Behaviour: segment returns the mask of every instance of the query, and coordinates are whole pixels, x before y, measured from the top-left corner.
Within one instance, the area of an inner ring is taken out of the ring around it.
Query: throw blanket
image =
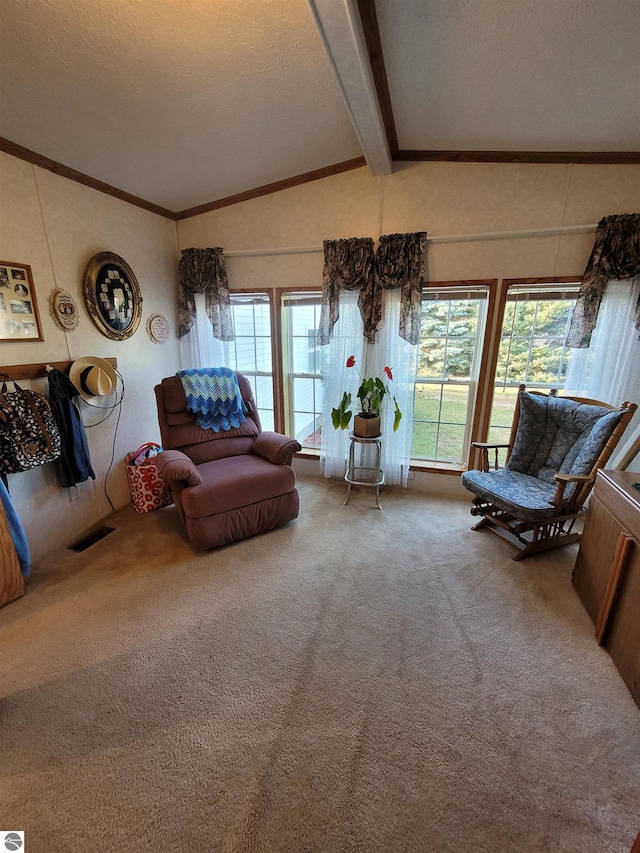
[[[188,410],[196,414],[196,422],[202,429],[211,429],[215,432],[236,428],[246,421],[245,410],[236,375],[230,368],[221,367],[181,370],[176,373],[180,379],[185,393]]]

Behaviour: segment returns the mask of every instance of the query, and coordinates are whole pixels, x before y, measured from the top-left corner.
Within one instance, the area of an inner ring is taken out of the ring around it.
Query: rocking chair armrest
[[[480,469],[484,472],[489,471],[489,450],[491,449],[495,451],[495,459],[494,468],[498,470],[498,449],[508,449],[511,445],[502,443],[497,443],[477,442],[475,441],[470,443],[472,447],[478,449],[480,452]]]
[[[557,473],[553,476],[556,483],[556,491],[551,502],[554,506],[559,507],[563,501],[565,488],[570,483],[585,485],[591,482],[595,479],[594,475],[574,475],[561,473]]]
[[[471,446],[480,449],[499,449],[508,448],[510,444],[498,443],[493,443],[479,442],[475,441],[471,442]]]
[[[576,475],[557,473],[553,476],[556,482],[562,482],[566,485],[571,482],[586,484],[594,480],[594,475]]]

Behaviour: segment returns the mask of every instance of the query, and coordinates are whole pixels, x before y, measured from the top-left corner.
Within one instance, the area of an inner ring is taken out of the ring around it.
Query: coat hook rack
[[[75,359],[71,360],[43,363],[23,364],[0,367],[0,372],[8,374],[14,379],[19,380],[31,380],[46,377],[50,371],[55,368],[66,374],[67,374]],[[106,358],[105,360],[115,368],[117,368],[117,358]]]

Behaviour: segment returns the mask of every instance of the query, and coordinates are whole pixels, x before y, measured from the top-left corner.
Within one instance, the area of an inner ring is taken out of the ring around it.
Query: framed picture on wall
[[[15,341],[44,341],[38,312],[36,296],[30,265],[14,262],[0,261],[0,342]]]
[[[102,252],[92,257],[86,268],[83,281],[83,291],[86,308],[93,322],[104,335],[115,340],[125,340],[135,333],[140,323],[142,311],[142,298],[140,288],[132,269],[124,259],[112,252]]]

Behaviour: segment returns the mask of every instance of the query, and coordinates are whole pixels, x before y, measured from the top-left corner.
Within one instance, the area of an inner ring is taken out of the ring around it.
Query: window
[[[285,292],[281,296],[282,314],[283,342],[282,346],[284,389],[285,431],[296,438],[305,449],[320,449],[322,421],[321,417],[323,384],[322,377],[322,360],[327,357],[327,347],[319,347],[316,342],[321,308],[321,295],[319,291]]]
[[[416,370],[409,373],[414,405],[411,457],[416,466],[460,466],[469,464],[472,439],[507,442],[519,383],[535,389],[563,388],[572,350],[565,346],[566,334],[580,284],[574,280],[530,280],[505,280],[499,288],[497,280],[466,282],[432,282],[423,288],[421,332]],[[329,348],[316,345],[321,306],[320,288],[291,289],[278,289],[275,304],[280,313],[276,322],[268,292],[230,292],[236,339],[223,345],[225,361],[209,358],[201,363],[224,363],[244,373],[252,383],[263,427],[294,435],[308,453],[321,450],[323,393],[329,369]],[[348,323],[343,332],[350,338],[345,350],[351,354],[363,340]],[[359,364],[364,363],[364,352],[355,351]],[[497,363],[492,373],[492,359]]]
[[[251,383],[263,430],[274,430],[274,407],[270,301],[268,293],[248,293],[230,292],[230,298],[234,322],[235,340],[224,344],[226,365],[244,374]]]
[[[482,344],[486,322],[489,284],[475,285],[434,285],[424,289],[422,299],[422,320],[415,385],[412,457],[417,460],[444,461],[460,464],[466,461],[470,444],[471,428],[477,394]]]
[[[503,443],[508,442],[519,383],[525,383],[530,390],[563,389],[572,350],[565,343],[573,309],[580,286],[577,282],[547,282],[529,283],[507,282],[507,293],[497,363],[488,441]]]

